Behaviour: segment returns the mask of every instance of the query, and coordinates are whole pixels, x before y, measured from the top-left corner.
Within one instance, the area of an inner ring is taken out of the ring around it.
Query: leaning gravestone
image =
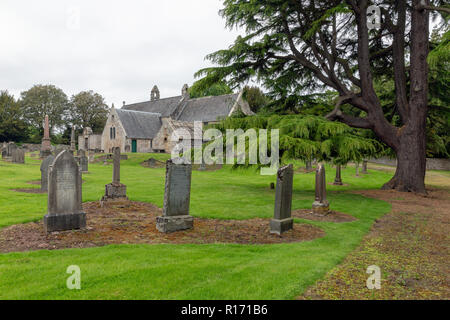
[[[120,182],[120,164],[121,156],[119,147],[114,149],[113,166],[113,179],[112,183],[105,186],[105,195],[100,202],[104,202],[110,200],[123,199],[127,199],[126,193],[127,187]]]
[[[23,164],[25,163],[25,153],[23,149],[19,148],[12,150],[12,163]]]
[[[316,176],[315,197],[315,201],[312,206],[313,213],[322,216],[330,214],[330,205],[326,197],[326,181],[325,168],[323,164],[319,164],[316,171]]]
[[[292,164],[278,170],[277,179],[276,191],[275,204],[274,219],[270,223],[270,232],[276,234],[280,235],[283,233],[293,229],[293,219],[291,216],[292,196],[293,184],[293,168]]]
[[[64,151],[57,156],[52,164],[49,168],[48,181],[48,213],[44,218],[44,229],[46,232],[63,231],[68,230],[81,229],[86,227],[86,215],[83,211],[82,206],[82,184],[81,171],[72,154],[68,151]]]
[[[166,233],[189,229],[193,229],[193,217],[189,215],[192,168],[192,164],[176,164],[169,160],[166,164],[166,173],[165,190],[163,212],[163,216],[157,217],[157,229],[161,232]]]
[[[41,191],[43,192],[47,192],[48,190],[48,174],[49,166],[54,162],[55,158],[53,155],[49,155],[49,156],[45,158],[42,162],[40,167],[41,175]]]

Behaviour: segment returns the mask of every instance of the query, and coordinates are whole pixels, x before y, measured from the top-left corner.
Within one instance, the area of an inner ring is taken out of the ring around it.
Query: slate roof
[[[121,110],[130,110],[147,112],[158,113],[163,117],[170,117],[172,113],[176,110],[183,96],[175,96],[177,97],[164,98],[153,101],[149,101],[123,106]]]
[[[240,94],[228,94],[230,95],[215,96],[199,98],[195,99],[191,99],[186,102],[181,113],[176,120],[187,122],[201,121],[204,122],[213,122],[217,121],[221,118],[226,118],[231,111],[239,95]]]
[[[118,109],[116,111],[119,117],[123,127],[125,129],[127,137],[131,139],[151,139],[155,138],[159,131],[162,125],[161,114],[157,113],[146,112],[130,110]]]

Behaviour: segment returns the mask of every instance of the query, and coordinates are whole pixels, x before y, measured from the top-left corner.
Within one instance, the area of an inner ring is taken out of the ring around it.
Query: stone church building
[[[185,129],[191,134],[192,140],[201,140],[203,137],[194,137],[194,122],[201,122],[205,125],[218,122],[222,119],[229,117],[235,112],[239,110],[248,115],[253,114],[248,104],[243,98],[243,92],[225,95],[191,99],[188,92],[188,86],[184,85],[180,96],[161,99],[159,90],[156,85],[151,92],[150,101],[128,105],[124,104],[121,109],[111,108],[104,130],[102,135],[94,135],[87,130],[79,138],[79,149],[92,150],[100,149],[106,153],[111,153],[114,147],[120,147],[121,152],[128,152],[149,153],[153,152],[170,153],[176,143],[171,141],[172,133],[178,129]]]

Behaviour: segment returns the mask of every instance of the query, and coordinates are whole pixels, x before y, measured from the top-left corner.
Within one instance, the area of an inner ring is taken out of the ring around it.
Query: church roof
[[[146,112],[130,110],[118,109],[116,111],[118,115],[128,138],[133,139],[151,139],[155,138],[159,131],[162,125],[161,114],[157,113]]]
[[[152,101],[148,101],[140,103],[132,104],[122,107],[122,110],[130,110],[148,112],[155,113],[159,113],[162,117],[166,118],[171,116],[171,114],[175,112],[183,96],[177,96],[175,97],[165,98]]]
[[[194,99],[189,99],[180,114],[176,120],[187,122],[201,121],[204,122],[214,122],[227,117],[230,113],[238,98],[239,94],[227,94],[229,95],[213,96]]]

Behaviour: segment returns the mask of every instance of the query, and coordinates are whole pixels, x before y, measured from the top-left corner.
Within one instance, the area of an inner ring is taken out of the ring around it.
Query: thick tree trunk
[[[387,183],[383,187],[384,190],[394,189],[403,192],[413,192],[426,194],[425,182],[426,166],[426,142],[425,133],[422,134],[418,133],[422,130],[412,130],[411,134],[403,134],[400,138],[400,143],[396,153],[398,162],[396,172],[393,178]]]

